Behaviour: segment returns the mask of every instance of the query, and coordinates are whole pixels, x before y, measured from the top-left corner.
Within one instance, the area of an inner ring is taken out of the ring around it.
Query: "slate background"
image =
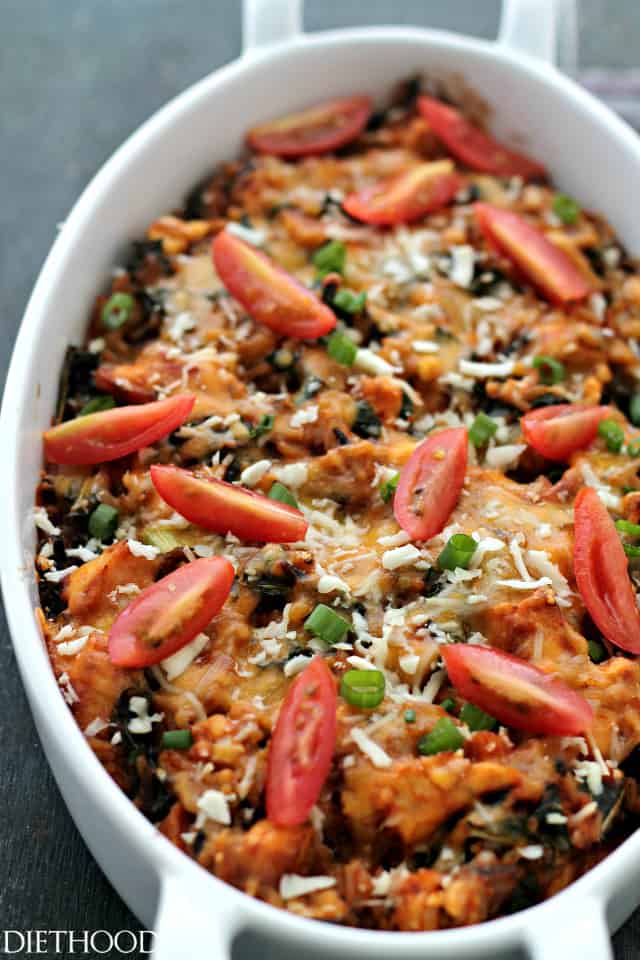
[[[237,56],[240,50],[240,2],[229,0],[1,0],[0,35],[0,382],[4,382],[13,342],[32,284],[54,237],[56,229],[89,179],[120,142],[157,108],[194,81]],[[3,615],[0,619],[0,883],[0,929],[135,929],[138,925],[88,853],[61,800],[42,753],[14,663]],[[307,0],[305,29],[384,23],[428,25],[489,37],[495,36],[500,0],[375,0]],[[636,0],[580,0],[580,67],[614,70],[639,66],[640,6]],[[591,69],[584,79],[640,126],[640,74],[617,77]],[[640,910],[615,938],[615,960],[640,957]],[[235,950],[235,960],[264,956],[260,940],[247,938]]]

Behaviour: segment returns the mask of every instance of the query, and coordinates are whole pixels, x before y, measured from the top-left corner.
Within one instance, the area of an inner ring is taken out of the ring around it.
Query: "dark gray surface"
[[[0,378],[4,380],[12,344],[28,294],[60,222],[86,183],[115,147],[157,107],[200,77],[237,56],[240,48],[240,3],[233,0],[3,0],[0,25],[0,147],[1,167],[0,243]],[[3,815],[0,819],[0,929],[135,929],[137,923],[105,880],[80,839],[64,807],[42,754],[13,660],[4,618],[0,619],[0,799]],[[489,37],[495,35],[499,0],[353,0],[308,0],[306,29],[374,23],[419,24],[454,29]],[[637,0],[581,0],[581,62],[591,67],[629,67],[638,65],[637,47],[640,42],[640,8]],[[615,938],[617,960],[640,957],[640,911]],[[256,941],[246,942],[241,952],[245,958],[262,955]]]

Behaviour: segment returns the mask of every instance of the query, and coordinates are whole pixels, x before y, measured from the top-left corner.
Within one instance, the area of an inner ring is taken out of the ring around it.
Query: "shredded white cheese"
[[[323,574],[319,579],[317,583],[317,589],[320,594],[325,594],[337,591],[345,593],[349,593],[350,589],[348,584],[338,576],[327,574]]]
[[[127,539],[127,545],[129,550],[132,555],[136,557],[143,557],[150,560],[156,559],[160,552],[160,550],[153,546],[144,544],[135,539]]]
[[[78,569],[78,565],[72,565],[60,570],[51,570],[46,572],[44,576],[47,581],[56,583],[60,582]]]
[[[459,245],[451,248],[449,252],[451,256],[451,265],[448,271],[449,277],[454,284],[463,288],[468,288],[473,280],[475,257],[474,249],[469,245]]]
[[[460,373],[466,376],[482,379],[491,377],[504,378],[509,376],[513,373],[514,367],[514,360],[506,360],[494,363],[474,361],[463,359],[459,361],[459,369]]]
[[[306,424],[314,423],[318,420],[319,409],[317,405],[309,405],[297,411],[290,419],[290,426],[294,428],[302,427]]]
[[[420,551],[412,544],[407,544],[390,550],[385,551],[382,556],[382,566],[388,570],[393,570],[410,564],[416,561],[420,556]]]
[[[289,488],[296,489],[303,485],[307,481],[308,475],[308,465],[305,463],[292,463],[281,466],[274,469],[274,473],[280,482]]]
[[[153,723],[162,721],[164,714],[160,713],[148,714],[148,702],[146,697],[134,696],[129,699],[129,710],[136,715],[134,718],[130,719],[127,726],[129,731],[134,734],[146,734],[151,732]]]
[[[87,638],[86,636],[65,642],[58,643],[57,652],[64,656],[75,656],[86,645]]]
[[[198,809],[205,819],[210,819],[224,825],[230,825],[231,821],[231,815],[227,799],[224,793],[215,789],[207,789],[199,798],[197,804]]]
[[[272,465],[272,460],[264,459],[251,464],[242,471],[240,478],[241,483],[249,487],[255,486],[269,471]]]
[[[294,899],[312,893],[331,888],[337,883],[334,877],[318,875],[319,876],[302,876],[294,874],[285,874],[281,876],[279,888],[280,896],[285,900]]]
[[[526,448],[525,444],[506,444],[501,446],[493,446],[488,449],[485,456],[485,461],[488,466],[494,469],[505,470],[515,465]]]
[[[392,758],[373,740],[368,736],[362,728],[356,727],[351,732],[351,736],[353,740],[359,748],[370,760],[375,767],[380,768],[389,768],[392,764]]]
[[[61,530],[51,522],[44,507],[35,507],[33,510],[33,519],[36,527],[46,534],[48,535],[55,536],[60,535]]]
[[[397,368],[368,348],[358,348],[355,359],[354,366],[358,369],[373,376],[386,375],[390,375],[398,372]]]
[[[200,633],[188,644],[177,652],[161,661],[161,665],[165,672],[169,681],[171,681],[182,674],[206,646],[209,641],[209,637],[204,633]]]

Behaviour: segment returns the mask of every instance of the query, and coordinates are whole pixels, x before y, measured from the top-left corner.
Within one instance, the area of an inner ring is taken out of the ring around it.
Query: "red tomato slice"
[[[227,230],[223,230],[214,239],[212,247],[214,265],[222,282],[229,292],[256,321],[283,335],[305,339],[315,339],[328,333],[335,327],[337,322],[335,314],[310,291],[262,253]]]
[[[418,101],[419,111],[436,135],[455,157],[473,169],[498,176],[520,176],[526,180],[545,178],[546,174],[544,166],[523,154],[516,152],[505,147],[488,134],[473,125],[456,109],[426,96],[419,96]]]
[[[640,612],[637,606],[635,592],[628,574],[628,562],[619,536],[612,519],[594,489],[585,486],[578,494],[575,501],[574,526],[574,568],[577,586],[590,616],[604,636],[619,648],[635,654],[640,654]]]
[[[342,205],[349,215],[366,223],[381,225],[391,225],[408,222],[444,207],[457,193],[461,182],[451,161],[444,160],[431,163],[423,163],[398,176],[386,179],[357,193],[348,195]]]
[[[497,719],[500,723],[522,730],[534,733],[568,736],[581,734],[590,727],[593,721],[593,710],[587,701],[563,682],[550,676],[525,660],[502,651],[475,644],[453,644],[441,647],[441,652],[450,680],[464,698]]]
[[[291,685],[282,705],[273,734],[269,751],[266,784],[266,810],[268,819],[276,825],[293,826],[303,823],[307,818],[318,797],[329,771],[336,740],[336,713],[337,697],[334,679],[326,663],[317,655]]]
[[[474,207],[477,220],[485,237],[507,256],[538,289],[554,302],[563,303],[582,299],[592,292],[589,284],[564,251],[549,241],[544,234],[518,215],[508,210],[483,203],[475,203]]]
[[[52,463],[74,465],[88,465],[117,459],[151,444],[172,432],[187,419],[195,403],[195,396],[188,394],[179,394],[163,400],[140,405],[121,407],[76,418],[53,427],[44,433],[44,446],[45,458]]]
[[[584,406],[569,404],[560,404],[532,410],[520,419],[521,430],[528,444],[547,459],[564,462],[576,451],[588,447],[595,439],[600,421],[610,415],[610,408],[606,406]]]
[[[301,511],[245,488],[216,479],[203,479],[175,466],[151,465],[152,482],[162,499],[188,520],[204,529],[221,534],[230,532],[245,541],[260,541],[278,543],[294,542],[304,539],[308,524]]]
[[[394,515],[400,526],[415,540],[429,540],[442,530],[456,504],[464,482],[467,463],[467,430],[463,427],[444,429],[431,436],[418,446],[402,469],[393,502]]]
[[[138,404],[152,402],[156,394],[153,388],[147,383],[140,383],[128,377],[134,373],[139,377],[143,376],[148,377],[149,372],[146,368],[132,364],[120,364],[115,366],[109,365],[102,365],[95,370],[94,379],[97,389],[113,395],[122,402],[133,404]]]
[[[210,622],[219,613],[229,594],[234,578],[234,567],[225,557],[214,557],[196,560],[184,565],[147,588],[123,610],[112,625],[109,637],[109,656],[114,665],[130,668],[145,667],[159,663],[191,642]]]
[[[250,148],[258,152],[274,154],[282,157],[293,158],[333,151],[357,138],[365,127],[372,110],[372,99],[367,96],[354,96],[327,102],[297,113],[255,127],[248,132],[246,140]]]

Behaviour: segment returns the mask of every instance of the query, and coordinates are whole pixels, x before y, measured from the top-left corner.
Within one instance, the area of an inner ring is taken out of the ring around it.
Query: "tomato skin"
[[[592,292],[591,286],[570,259],[566,253],[547,239],[544,233],[531,225],[519,215],[508,210],[485,203],[474,203],[474,209],[477,221],[485,237],[516,265],[532,284],[553,302],[561,304],[583,299]]]
[[[212,245],[212,252],[215,268],[223,284],[229,292],[257,322],[262,323],[277,333],[302,339],[315,339],[333,330],[337,321],[335,314],[310,291],[265,255],[228,231],[222,230],[215,238]]]
[[[611,411],[608,406],[583,406],[571,404],[560,404],[528,411],[520,420],[521,429],[525,439],[530,446],[549,460],[564,462],[571,454],[590,445],[596,437],[600,421],[610,415]]]
[[[472,169],[499,176],[520,176],[526,180],[546,178],[546,171],[543,165],[525,155],[509,149],[502,145],[491,136],[473,125],[456,109],[424,95],[418,98],[418,109],[437,137],[442,141],[453,155]]]
[[[628,572],[628,562],[618,532],[606,508],[593,488],[585,487],[580,490],[575,500],[574,515],[574,571],[579,592],[592,619],[606,639],[621,649],[636,654],[640,654],[640,612],[637,606],[635,593]]]
[[[193,640],[221,610],[229,594],[234,578],[234,569],[229,560],[222,556],[195,560],[179,568],[147,588],[123,610],[112,625],[109,637],[109,655],[112,662],[119,667],[136,668],[154,665],[181,649]]]
[[[202,479],[181,468],[169,465],[152,465],[150,469],[152,481],[156,490],[163,500],[189,521],[204,529],[221,534],[232,533],[242,540],[279,543],[294,542],[304,539],[308,524],[301,511],[248,489],[216,479]]]
[[[442,530],[457,502],[464,482],[467,463],[468,441],[466,427],[457,427],[443,430],[430,436],[417,446],[402,469],[393,502],[393,511],[398,524],[415,540],[429,540]]]
[[[336,717],[337,697],[335,681],[325,661],[317,655],[291,685],[283,702],[273,734],[269,750],[266,783],[266,810],[268,819],[273,823],[282,826],[294,826],[305,822],[316,801],[329,772],[336,741]]]
[[[503,651],[480,645],[460,643],[442,646],[441,652],[450,680],[462,697],[497,719],[501,723],[527,732],[564,736],[578,735],[589,729],[593,721],[593,710],[586,700],[563,682],[550,676],[527,661]]]
[[[128,369],[135,369],[134,365],[119,364],[115,366],[109,365],[102,365],[95,370],[94,379],[97,389],[110,394],[122,402],[130,404],[139,404],[152,402],[155,397],[155,392],[152,387],[127,380]]]
[[[166,399],[150,403],[116,408],[76,418],[53,427],[44,433],[44,455],[49,462],[70,465],[89,465],[118,459],[153,443],[166,436],[185,422],[194,406],[195,396],[191,394],[179,394]]]
[[[383,180],[357,193],[347,195],[342,206],[350,216],[366,223],[384,226],[409,222],[442,208],[451,201],[460,188],[461,181],[451,161],[445,160],[431,163],[422,163],[395,177]]]
[[[249,131],[246,137],[248,146],[255,151],[290,158],[321,154],[333,151],[357,138],[365,127],[372,111],[371,97],[358,95],[352,97],[336,99],[288,116],[256,126]]]

